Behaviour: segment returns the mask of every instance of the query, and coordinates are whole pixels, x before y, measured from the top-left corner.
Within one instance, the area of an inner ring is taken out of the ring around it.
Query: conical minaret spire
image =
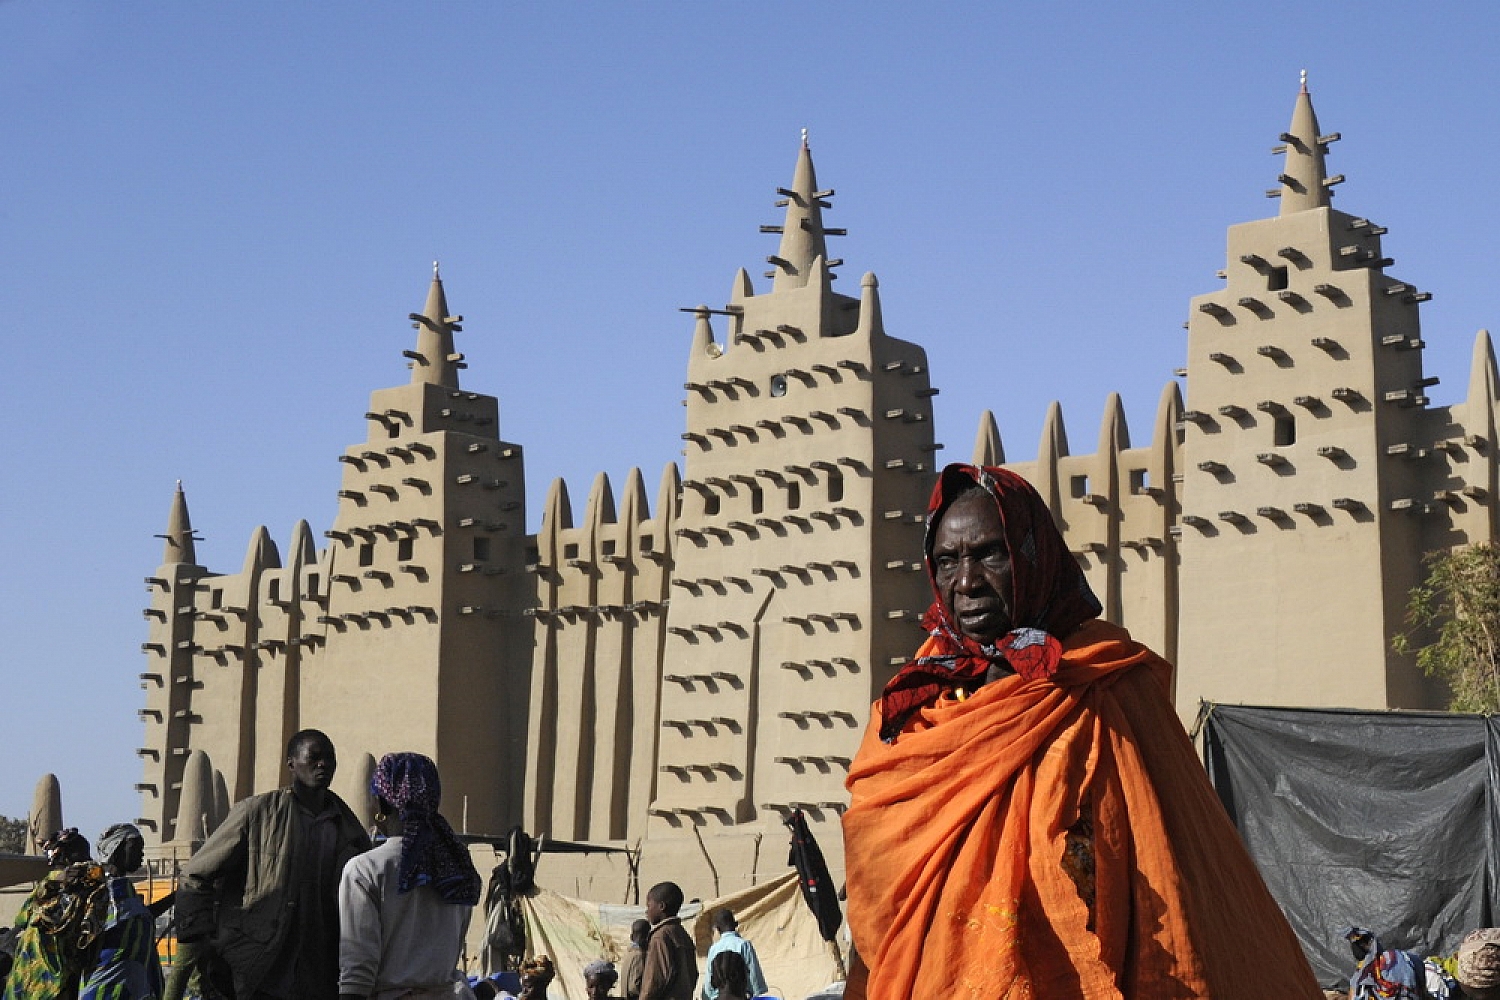
[[[1337,136],[1320,137],[1318,124],[1307,86],[1306,72],[1303,71],[1290,129],[1281,135],[1285,157],[1284,169],[1280,177],[1280,216],[1330,205],[1330,187],[1325,164],[1326,145]]]
[[[418,332],[417,345],[411,366],[413,383],[428,383],[455,388],[459,386],[458,371],[462,366],[462,356],[455,353],[452,333],[461,331],[462,316],[449,315],[438,263],[433,263],[433,275],[423,313],[413,313],[409,316]]]
[[[172,502],[166,533],[160,537],[165,538],[163,565],[179,563],[196,564],[196,559],[193,530],[191,526],[187,505],[181,481],[178,480]]]
[[[813,263],[818,257],[827,260],[826,233],[821,216],[821,209],[830,207],[825,200],[835,192],[818,190],[810,149],[804,129],[791,188],[777,189],[784,199],[777,204],[786,206],[786,212],[778,254],[768,259],[774,268],[773,291],[804,286],[808,283]]]

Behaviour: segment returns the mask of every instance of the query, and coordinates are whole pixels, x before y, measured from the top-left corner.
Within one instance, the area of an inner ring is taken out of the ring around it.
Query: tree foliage
[[[1399,653],[1414,653],[1418,664],[1426,674],[1444,679],[1452,691],[1450,711],[1500,713],[1500,547],[1485,543],[1428,555],[1428,578],[1411,591],[1407,614],[1408,631],[1397,636],[1393,645]]]
[[[23,818],[11,818],[0,814],[0,853],[25,853],[26,847],[27,820]]]

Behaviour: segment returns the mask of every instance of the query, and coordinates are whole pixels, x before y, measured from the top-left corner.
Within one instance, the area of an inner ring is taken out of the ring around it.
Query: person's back
[[[719,954],[732,953],[739,958],[746,971],[746,990],[749,996],[757,996],[768,992],[768,987],[753,945],[738,933],[738,921],[731,910],[723,908],[715,912],[712,919],[712,926],[717,936],[707,955],[704,972],[704,983],[702,994],[705,1000],[722,1000],[719,988],[714,981],[713,966]]]
[[[480,898],[482,883],[465,847],[440,812],[440,779],[434,761],[418,753],[393,753],[381,757],[370,782],[377,814],[389,839],[376,848],[351,860],[344,868],[339,889],[340,944],[338,985],[340,997],[451,997],[461,977],[457,967],[472,910]]]
[[[696,952],[692,939],[682,927],[678,914],[683,901],[683,892],[675,883],[665,882],[652,887],[647,896],[647,918],[652,924],[645,956],[641,1000],[692,1000],[697,979]]]

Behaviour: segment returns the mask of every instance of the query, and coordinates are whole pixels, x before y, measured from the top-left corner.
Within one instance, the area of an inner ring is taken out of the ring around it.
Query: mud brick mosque
[[[372,392],[365,439],[341,453],[337,516],[325,532],[299,521],[283,550],[258,527],[237,573],[198,564],[185,495],[172,498],[163,562],[147,579],[140,821],[158,852],[190,852],[236,800],[282,783],[285,739],[304,725],[325,729],[341,752],[337,789],[359,811],[374,758],[396,747],[430,753],[443,769],[446,812],[472,832],[499,834],[518,822],[534,835],[636,848],[641,885],[666,877],[727,893],[785,868],[784,815],[802,807],[838,873],[843,780],[875,695],[921,639],[915,623],[932,597],[920,559],[925,506],[939,459],[924,349],[886,333],[876,277],[865,274],[856,297],[837,293],[822,212],[830,206],[804,141],[790,186],[778,190],[786,214],[762,285],[740,270],[727,305],[697,309],[686,362],[684,460],[615,485],[599,474],[578,510],[564,481],[553,482],[536,533],[527,532],[524,447],[500,437],[497,400],[460,383],[459,324],[436,272],[419,314],[408,383]],[[1428,294],[1389,274],[1380,225],[1332,207],[1327,147],[1305,87],[1275,151],[1282,156],[1276,216],[1229,227],[1222,285],[1191,300],[1186,367],[1163,389],[1146,440],[1132,447],[1120,398],[1111,395],[1093,453],[1072,454],[1059,408],[1050,409],[1035,459],[1007,462],[992,416],[979,416],[973,460],[1008,465],[1036,484],[1112,619],[1177,663],[1176,704],[1189,720],[1202,700],[1308,706],[1441,707],[1444,694],[1390,647],[1426,552],[1496,538],[1497,370],[1488,334],[1477,335],[1466,401],[1444,408],[1429,406],[1418,311]],[[578,894],[619,901],[625,878],[619,857],[570,856],[546,864]]]

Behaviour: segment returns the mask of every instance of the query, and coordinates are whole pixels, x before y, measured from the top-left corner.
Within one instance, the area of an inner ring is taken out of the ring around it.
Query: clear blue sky
[[[407,379],[403,360],[434,257],[441,259],[451,308],[465,315],[466,386],[501,399],[503,435],[527,448],[532,531],[551,477],[581,493],[600,469],[618,484],[633,464],[652,482],[681,446],[681,387],[692,320],[677,307],[725,302],[736,267],[758,273],[775,243],[756,226],[779,221],[772,190],[790,179],[800,128],[809,128],[820,182],[839,191],[828,224],[848,227],[840,289],[855,295],[864,270],[880,276],[888,331],[927,347],[948,458],[967,458],[980,410],[994,409],[1011,459],[1032,458],[1047,402],[1061,400],[1076,452],[1092,451],[1107,392],[1121,391],[1137,439],[1145,439],[1160,389],[1183,360],[1188,297],[1217,288],[1227,225],[1272,214],[1277,161],[1267,151],[1289,122],[1300,69],[1307,67],[1323,131],[1341,131],[1329,168],[1348,175],[1335,204],[1388,227],[1389,273],[1435,294],[1421,310],[1436,404],[1459,398],[1475,330],[1499,322],[1499,6],[1479,3],[785,3],[193,3],[0,0],[0,88],[7,148],[0,162],[0,311],[9,379],[0,398],[4,479],[0,813],[23,816],[43,772],[61,776],[66,820],[90,834],[137,811],[143,580],[157,566],[173,482],[183,479],[207,566],[237,572],[254,527],[265,523],[283,550],[299,517],[321,534],[335,514],[339,451],[362,438],[368,392]]]

